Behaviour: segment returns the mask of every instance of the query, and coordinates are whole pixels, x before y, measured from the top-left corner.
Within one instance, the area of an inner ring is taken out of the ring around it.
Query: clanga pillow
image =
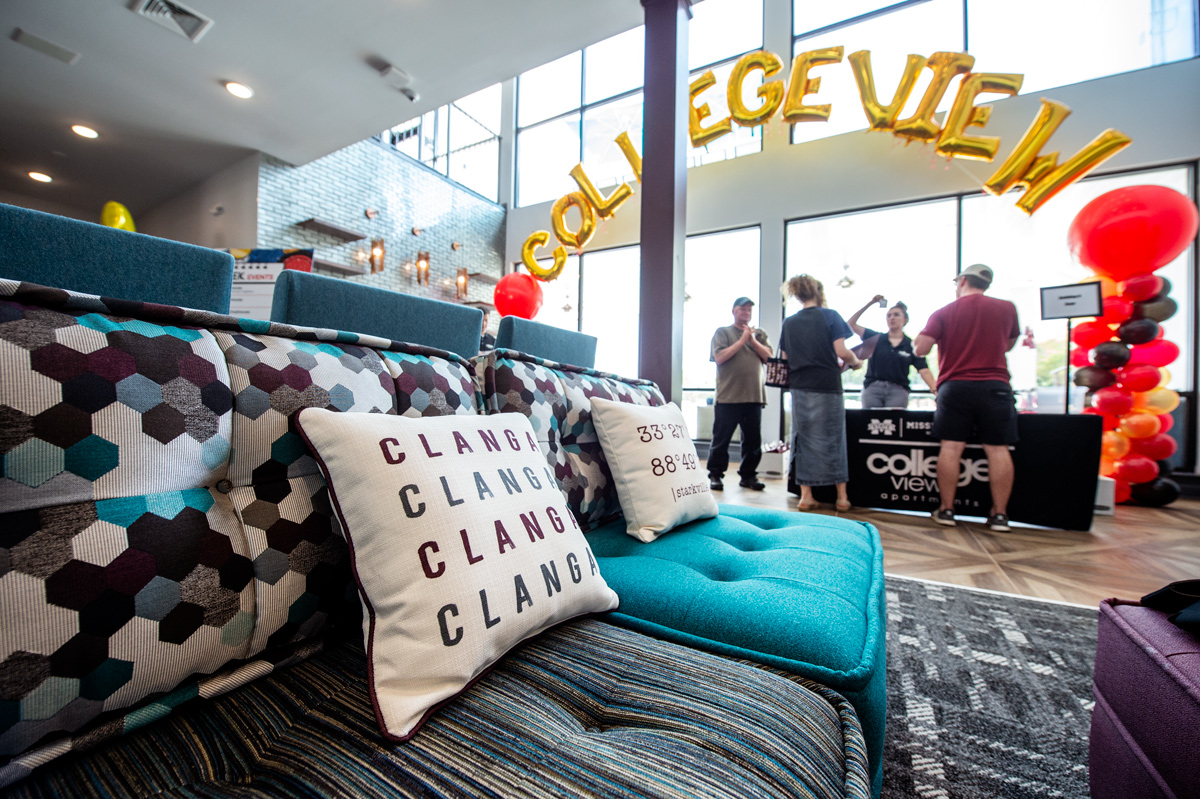
[[[364,612],[364,635],[372,699],[382,733],[392,740],[407,741],[437,708],[460,693],[517,643],[573,616],[616,609],[619,597],[607,585],[543,455],[528,419],[521,414],[411,418],[386,414],[345,413],[307,407],[298,413],[297,425],[322,470],[346,538]]]
[[[627,523],[626,533],[648,543],[677,526],[695,519],[713,517],[718,513],[717,504],[711,493],[706,473],[700,466],[696,450],[679,407],[673,403],[661,406],[643,406],[592,397],[591,414],[603,452],[613,476],[619,501]]]

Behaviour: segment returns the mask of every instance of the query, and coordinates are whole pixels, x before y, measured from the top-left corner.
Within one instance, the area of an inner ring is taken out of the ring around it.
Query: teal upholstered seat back
[[[229,312],[234,258],[225,252],[144,235],[0,203],[0,278],[32,283],[125,300],[163,304],[223,313]]]
[[[501,319],[496,340],[496,348],[510,349],[559,363],[588,368],[594,367],[597,343],[597,338],[587,334],[567,330],[512,316],[506,316]]]
[[[276,281],[270,320],[289,324],[349,331],[377,336],[397,341],[418,342],[468,358],[478,354],[481,335],[482,312],[478,309],[401,293],[358,283],[285,269]]]

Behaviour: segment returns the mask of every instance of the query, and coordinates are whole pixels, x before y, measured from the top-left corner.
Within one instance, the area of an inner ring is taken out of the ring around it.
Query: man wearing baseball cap
[[[761,458],[761,413],[766,401],[763,366],[772,354],[766,333],[749,325],[755,303],[745,296],[735,299],[732,309],[734,324],[717,329],[711,341],[711,359],[717,363],[716,391],[713,428],[707,464],[711,490],[723,490],[723,476],[729,462],[729,446],[734,432],[740,427],[741,441],[740,486],[754,490],[763,490],[766,486],[755,477]]]
[[[936,468],[941,507],[931,514],[940,525],[955,526],[954,503],[965,443],[977,435],[987,457],[992,505],[987,521],[987,529],[1000,532],[1010,530],[1006,509],[1015,476],[1008,446],[1017,442],[1017,417],[1006,357],[1020,336],[1017,311],[1013,303],[984,295],[994,279],[994,271],[985,264],[973,264],[963,269],[955,280],[957,300],[933,313],[914,343],[914,354],[924,357],[937,343],[939,367],[933,435],[942,441]]]

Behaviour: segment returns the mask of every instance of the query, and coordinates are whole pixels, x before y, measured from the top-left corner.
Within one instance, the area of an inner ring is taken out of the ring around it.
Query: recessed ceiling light
[[[73,125],[71,129],[80,136],[85,138],[94,139],[98,137],[98,133],[94,130],[83,125]]]
[[[240,83],[230,81],[225,83],[225,88],[234,96],[244,99],[248,99],[252,97],[255,92],[249,87]]]
[[[29,177],[38,182],[48,183],[53,180],[50,176],[40,172],[32,171],[28,173]]]

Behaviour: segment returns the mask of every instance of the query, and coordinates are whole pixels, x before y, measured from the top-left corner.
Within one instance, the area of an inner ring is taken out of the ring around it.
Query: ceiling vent
[[[201,37],[213,24],[213,20],[202,15],[192,9],[171,0],[135,0],[131,8],[138,14],[194,42],[198,41]]]

